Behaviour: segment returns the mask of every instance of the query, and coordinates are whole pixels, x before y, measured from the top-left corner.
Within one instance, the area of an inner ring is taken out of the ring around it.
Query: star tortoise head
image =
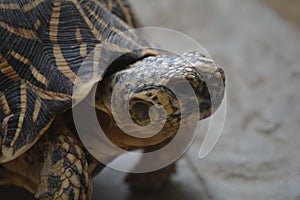
[[[96,95],[96,107],[105,113],[106,117],[101,116],[100,119],[110,119],[102,124],[106,124],[106,131],[109,135],[110,139],[127,149],[131,147],[140,147],[159,143],[175,135],[181,120],[190,121],[197,121],[208,117],[212,115],[220,105],[223,99],[225,91],[225,75],[223,69],[212,60],[197,51],[193,51],[180,55],[160,55],[147,57],[111,75],[103,80],[98,86],[98,91]],[[117,127],[114,116],[118,116],[118,125],[126,126],[129,130],[134,128],[137,125],[143,127],[149,125],[153,121],[158,121],[162,119],[158,107],[163,108],[166,118],[163,128],[158,134],[148,138],[139,138],[130,136]],[[129,109],[130,117],[134,124],[128,124],[128,117],[125,109]],[[112,94],[116,94],[113,99]]]

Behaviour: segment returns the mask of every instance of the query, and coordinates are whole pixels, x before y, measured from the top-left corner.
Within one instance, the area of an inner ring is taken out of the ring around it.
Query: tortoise
[[[36,199],[92,199],[92,178],[105,166],[95,158],[82,143],[75,127],[72,114],[74,85],[79,78],[79,69],[89,54],[95,50],[96,46],[105,42],[115,46],[110,51],[119,55],[118,59],[111,63],[103,75],[99,77],[96,90],[95,107],[100,122],[108,133],[108,137],[125,150],[142,149],[149,151],[159,148],[173,138],[179,123],[180,106],[172,93],[162,86],[167,83],[175,84],[182,79],[188,79],[194,90],[201,115],[190,112],[189,115],[198,120],[210,117],[221,103],[224,95],[225,76],[222,68],[200,53],[195,51],[180,55],[168,55],[158,50],[140,34],[127,31],[140,26],[127,0],[49,0],[2,0],[0,4],[0,35],[1,39],[0,58],[0,185],[13,184],[23,187],[35,195]],[[121,90],[134,93],[135,97],[130,100],[130,114],[135,123],[142,126],[149,123],[149,105],[159,104],[167,110],[166,124],[160,133],[152,138],[135,138],[124,133],[116,125],[110,105],[112,89],[116,84],[120,84]],[[126,180],[133,190],[150,189],[163,186],[175,170],[175,164],[171,164],[160,170],[143,174],[130,174]],[[108,55],[99,51],[94,62],[101,66]],[[203,76],[213,81],[212,90],[208,91],[208,86]],[[89,92],[92,88],[83,84],[78,86]],[[211,101],[212,96],[219,100],[214,105]],[[110,36],[119,36],[111,41]],[[85,93],[79,101],[84,101]],[[125,53],[119,49],[128,49]]]

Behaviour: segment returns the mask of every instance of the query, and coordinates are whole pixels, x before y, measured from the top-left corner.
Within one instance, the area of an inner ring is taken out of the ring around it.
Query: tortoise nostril
[[[221,73],[223,76],[224,72],[224,71],[219,65],[217,71]]]
[[[225,82],[225,73],[222,67],[220,66],[216,66],[218,67],[217,72],[219,72],[221,75],[221,79],[222,77],[223,82]]]

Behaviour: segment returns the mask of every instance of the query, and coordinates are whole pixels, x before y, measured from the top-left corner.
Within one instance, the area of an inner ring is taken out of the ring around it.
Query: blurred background
[[[221,138],[211,153],[204,159],[200,160],[197,156],[199,149],[197,145],[192,147],[184,157],[180,160],[178,172],[166,190],[157,194],[131,194],[123,181],[125,174],[108,169],[96,177],[94,187],[95,193],[93,199],[128,200],[140,199],[205,200],[250,200],[254,199],[295,200],[300,200],[300,92],[300,0],[184,0],[131,0],[136,12],[144,26],[149,26],[170,28],[188,35],[204,46],[212,56],[215,61],[224,67],[227,79],[227,113],[225,126]],[[0,199],[32,199],[31,195],[22,190],[11,187],[0,187]],[[170,43],[177,43],[170,39]]]

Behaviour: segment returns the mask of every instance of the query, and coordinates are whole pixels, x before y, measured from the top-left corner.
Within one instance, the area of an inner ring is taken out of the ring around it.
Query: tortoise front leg
[[[166,187],[168,184],[170,180],[172,175],[176,172],[176,162],[174,162],[169,165],[163,168],[156,171],[144,173],[136,173],[138,174],[132,173],[128,174],[125,180],[125,181],[133,192],[155,192],[160,190]],[[158,149],[162,148],[172,140],[172,138],[168,139],[168,140],[156,145],[143,148],[145,153],[155,151]],[[156,158],[156,160],[144,160],[143,158],[139,161],[138,165],[143,165],[148,164],[146,165],[151,165],[151,162],[159,162],[160,159],[164,159],[166,155],[161,155],[161,158]]]
[[[166,167],[156,171],[144,173],[137,174],[129,173],[125,180],[128,184],[130,188],[133,192],[155,192],[161,190],[167,186],[169,182],[171,177],[176,171],[176,163],[172,163]]]
[[[63,127],[60,131],[56,131],[49,133],[42,145],[44,145],[44,163],[41,172],[40,182],[35,197],[39,199],[48,200],[52,199],[57,200],[80,200],[91,199],[92,182],[88,170],[88,164],[84,152],[80,146],[79,143],[72,133],[67,128]]]

